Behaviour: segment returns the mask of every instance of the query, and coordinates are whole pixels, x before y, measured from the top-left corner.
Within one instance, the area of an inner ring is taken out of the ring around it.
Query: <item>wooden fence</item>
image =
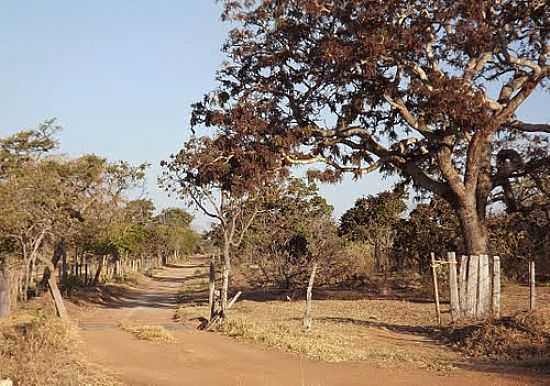
[[[434,301],[438,323],[441,324],[441,314],[438,273],[444,268],[448,273],[449,299],[449,310],[452,322],[463,320],[484,320],[488,318],[501,318],[501,260],[499,256],[477,255],[456,257],[456,253],[449,252],[446,259],[436,259],[432,252],[431,256],[434,293]],[[529,273],[529,309],[534,310],[536,301],[536,287],[535,262],[530,260],[528,265]]]

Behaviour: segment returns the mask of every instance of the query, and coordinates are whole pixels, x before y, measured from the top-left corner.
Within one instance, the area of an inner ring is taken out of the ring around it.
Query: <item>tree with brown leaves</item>
[[[243,145],[239,137],[234,137],[223,131],[215,136],[191,137],[177,154],[172,156],[170,161],[162,161],[164,171],[159,183],[167,190],[186,200],[217,224],[223,237],[222,253],[223,257],[223,282],[221,292],[222,302],[221,315],[222,319],[227,306],[231,265],[231,254],[233,249],[240,247],[245,235],[262,209],[262,201],[267,193],[267,187],[280,175],[285,175],[285,170],[279,161],[257,143]],[[266,158],[262,157],[262,153],[270,156]]]
[[[292,164],[317,163],[325,165],[324,170],[312,174],[322,180],[337,181],[346,171],[358,176],[377,169],[386,174],[396,174],[419,189],[435,194],[448,202],[459,219],[467,255],[488,253],[487,206],[502,198],[511,210],[523,209],[511,188],[518,179],[539,180],[532,186],[548,188],[540,182],[541,168],[548,164],[548,136],[550,124],[522,122],[516,114],[521,105],[538,90],[544,92],[550,74],[549,11],[547,2],[512,0],[491,1],[457,0],[404,1],[352,0],[226,0],[223,17],[238,24],[230,33],[224,48],[228,59],[218,74],[219,88],[194,106],[193,124],[223,127],[249,143],[262,142],[267,149]],[[520,152],[518,144],[529,144],[529,152]]]

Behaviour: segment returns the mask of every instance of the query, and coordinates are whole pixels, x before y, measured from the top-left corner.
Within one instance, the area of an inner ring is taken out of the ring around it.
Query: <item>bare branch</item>
[[[191,193],[189,195],[192,199],[198,208],[206,215],[212,218],[213,218],[220,220],[223,224],[224,220],[223,217],[213,213],[206,208],[201,201],[197,198],[195,194]],[[208,197],[208,194],[205,195]]]
[[[517,120],[512,122],[511,127],[514,129],[519,130],[525,132],[531,132],[550,133],[550,124],[546,123],[528,123]]]

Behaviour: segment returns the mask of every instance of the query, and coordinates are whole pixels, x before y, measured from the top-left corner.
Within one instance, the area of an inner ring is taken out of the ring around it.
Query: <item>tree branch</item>
[[[550,133],[550,124],[546,123],[530,123],[524,122],[517,120],[516,120],[511,123],[511,127],[514,129],[524,132],[533,132]]]

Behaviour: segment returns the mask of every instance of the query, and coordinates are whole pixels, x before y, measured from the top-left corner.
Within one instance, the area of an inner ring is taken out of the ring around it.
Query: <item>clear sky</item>
[[[223,59],[220,49],[229,27],[220,21],[220,5],[214,0],[51,0],[0,0],[0,136],[10,134],[22,128],[31,128],[47,118],[56,117],[64,129],[60,136],[62,150],[71,155],[95,153],[113,160],[123,159],[136,163],[147,161],[153,165],[148,177],[147,194],[160,207],[183,205],[170,199],[156,185],[156,176],[160,173],[159,162],[177,150],[188,135],[190,105],[215,86],[214,81],[215,72]],[[379,191],[392,184],[373,173],[359,181],[348,179],[343,184],[321,187],[322,193],[335,208],[337,216],[353,205],[356,198]],[[529,121],[550,122],[550,97],[538,92],[519,114]],[[203,229],[207,221],[199,216],[194,225]]]

